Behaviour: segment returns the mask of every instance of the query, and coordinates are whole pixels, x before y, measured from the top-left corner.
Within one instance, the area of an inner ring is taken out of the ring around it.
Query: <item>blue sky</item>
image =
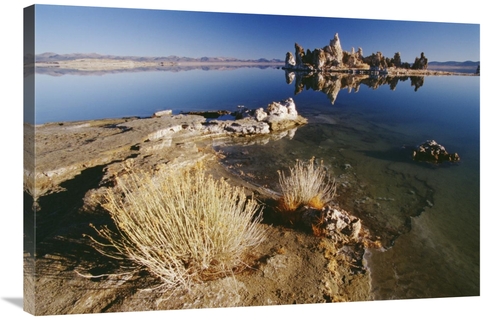
[[[453,61],[480,60],[479,40],[480,24],[464,23],[412,22],[405,21],[274,15],[268,14],[242,14],[142,9],[129,9],[94,7],[36,5],[36,53],[52,52],[59,53],[95,53],[117,55],[150,56],[185,56],[197,58],[205,56],[221,56],[245,59],[273,58],[284,59],[287,51],[294,51],[295,41],[308,50],[326,46],[337,32],[344,50],[361,47],[365,56],[378,51],[389,57],[393,56],[395,52],[401,52],[402,60],[411,63],[422,51],[430,61]]]

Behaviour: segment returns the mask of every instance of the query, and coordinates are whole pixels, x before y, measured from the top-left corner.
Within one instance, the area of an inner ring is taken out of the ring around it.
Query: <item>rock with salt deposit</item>
[[[460,161],[460,156],[456,153],[451,154],[446,151],[445,147],[441,145],[434,140],[428,140],[418,146],[413,151],[413,159],[417,161],[423,161],[436,163],[449,162],[456,162]]]
[[[158,111],[153,114],[153,117],[159,117],[168,115],[172,115],[172,110],[161,110],[163,111]]]
[[[295,68],[296,64],[296,62],[292,53],[291,52],[287,52],[285,62],[285,67],[286,69]]]

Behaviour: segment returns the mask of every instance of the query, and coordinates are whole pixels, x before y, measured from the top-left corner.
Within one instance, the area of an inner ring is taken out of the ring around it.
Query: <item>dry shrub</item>
[[[125,177],[117,179],[117,191],[108,190],[103,207],[108,210],[117,228],[117,233],[106,227],[95,231],[109,243],[98,242],[94,239],[94,247],[102,253],[112,257],[131,260],[139,265],[144,266],[153,274],[162,280],[162,288],[188,288],[193,282],[227,275],[241,265],[247,250],[263,241],[265,237],[264,229],[259,224],[262,218],[259,207],[253,198],[248,200],[242,188],[232,187],[225,182],[205,175],[199,166],[194,169],[177,172],[162,170],[153,177],[143,173],[132,173]]]
[[[319,166],[315,165],[314,157],[307,162],[297,160],[294,167],[289,168],[290,175],[286,176],[283,172],[278,171],[279,177],[279,182],[282,194],[279,207],[280,211],[285,212],[293,212],[302,206],[306,205],[317,209],[321,209],[328,203],[334,199],[336,190],[335,181],[331,179],[326,171],[324,170],[321,162]]]

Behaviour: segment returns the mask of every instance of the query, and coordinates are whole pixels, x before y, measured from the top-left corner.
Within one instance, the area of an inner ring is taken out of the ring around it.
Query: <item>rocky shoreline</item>
[[[177,151],[188,149],[187,145],[192,146],[198,141],[209,144],[216,140],[226,140],[240,137],[253,138],[269,138],[286,136],[288,130],[307,123],[307,120],[298,114],[293,100],[290,98],[281,102],[274,102],[268,105],[267,109],[261,108],[252,110],[242,107],[232,114],[233,120],[206,119],[203,115],[172,115],[170,111],[157,112],[149,118],[136,118],[108,119],[62,123],[50,123],[33,126],[25,123],[25,189],[36,198],[56,191],[61,183],[76,176],[83,170],[88,168],[123,161],[136,162],[145,161],[140,166],[174,160],[161,152],[172,148]],[[190,152],[180,152],[175,161],[185,162],[190,157]],[[31,167],[36,154],[36,171]],[[167,160],[161,160],[165,155]]]
[[[161,167],[181,168],[203,162],[208,174],[242,187],[265,203],[274,202],[278,195],[275,191],[252,183],[233,173],[220,162],[222,155],[214,150],[214,146],[238,144],[264,144],[272,140],[292,138],[297,128],[307,123],[307,119],[298,114],[294,101],[290,98],[255,110],[240,107],[228,120],[206,118],[204,113],[173,115],[168,111],[160,112],[148,118],[131,118],[25,125],[25,168],[24,177],[25,217],[24,238],[26,306],[37,306],[36,313],[41,315],[102,312],[288,304],[370,300],[370,274],[365,264],[363,255],[366,246],[376,246],[358,220],[339,208],[324,209],[337,217],[325,225],[325,230],[335,229],[331,223],[357,231],[340,242],[338,236],[319,237],[306,228],[297,229],[284,225],[266,224],[270,239],[253,252],[255,265],[240,274],[231,277],[198,284],[191,292],[148,292],[158,281],[146,273],[118,276],[119,270],[130,268],[129,264],[113,262],[93,251],[81,234],[93,232],[89,225],[113,224],[100,205],[100,200],[106,188],[113,188],[116,177],[130,170],[140,170],[153,174]],[[36,292],[36,296],[30,296],[27,292]],[[299,271],[302,277],[294,276]]]

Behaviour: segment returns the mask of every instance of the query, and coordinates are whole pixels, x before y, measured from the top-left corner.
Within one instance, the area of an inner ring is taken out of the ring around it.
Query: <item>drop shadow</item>
[[[2,299],[7,302],[8,302],[13,305],[21,309],[25,308],[24,307],[24,299],[21,297],[3,297]]]

